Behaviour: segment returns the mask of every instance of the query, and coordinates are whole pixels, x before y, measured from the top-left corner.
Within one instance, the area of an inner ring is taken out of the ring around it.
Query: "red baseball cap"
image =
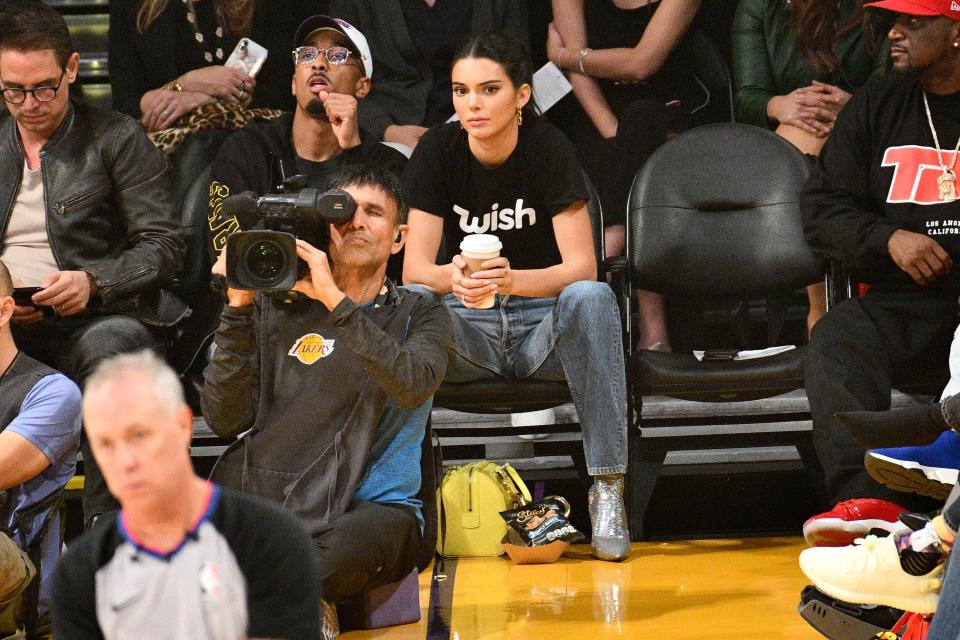
[[[956,21],[960,21],[960,0],[880,0],[876,2],[865,3],[863,6],[888,10],[902,14],[920,16],[943,16]]]

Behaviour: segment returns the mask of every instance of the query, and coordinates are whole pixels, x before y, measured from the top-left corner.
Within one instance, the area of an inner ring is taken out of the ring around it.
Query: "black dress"
[[[652,152],[664,142],[669,132],[677,132],[711,119],[709,104],[704,106],[709,97],[677,58],[676,51],[683,47],[682,41],[658,72],[643,82],[633,83],[596,78],[602,92],[619,122],[617,137],[610,139],[602,138],[572,93],[547,114],[575,142],[583,165],[600,194],[606,225],[624,223],[628,191],[636,173]],[[636,9],[620,9],[609,0],[584,0],[584,13],[589,48],[599,49],[636,47],[660,3],[654,2]]]
[[[215,35],[216,22],[212,0],[203,0],[194,4],[205,43],[195,41],[193,29],[187,20],[187,10],[182,0],[172,0],[144,33],[137,32],[136,20],[141,0],[110,0],[109,62],[113,107],[136,118],[141,118],[140,101],[145,93],[172,81],[186,72],[212,64],[225,62],[239,40],[225,33],[219,42]],[[260,0],[255,6],[250,38],[269,50],[268,58],[259,73],[251,107],[292,109],[294,105],[290,85],[294,69],[291,55],[295,30],[303,19],[318,12],[317,3],[304,0]],[[213,51],[219,45],[223,50],[223,59],[208,63],[203,56],[204,51]]]

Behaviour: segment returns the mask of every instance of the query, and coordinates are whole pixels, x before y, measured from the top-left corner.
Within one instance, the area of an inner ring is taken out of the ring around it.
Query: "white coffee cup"
[[[469,278],[474,272],[483,271],[482,262],[499,256],[503,245],[497,236],[490,234],[472,234],[466,236],[460,243],[461,254],[467,266],[464,271],[464,275]],[[491,293],[478,304],[475,308],[488,309],[494,305],[495,294]]]

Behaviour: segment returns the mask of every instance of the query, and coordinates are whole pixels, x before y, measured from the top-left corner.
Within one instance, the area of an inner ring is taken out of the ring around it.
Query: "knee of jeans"
[[[433,292],[424,286],[415,284],[411,284],[407,285],[403,285],[400,289],[419,294],[426,299],[435,301],[439,301],[441,299],[439,295]]]
[[[616,308],[616,299],[611,289],[605,282],[584,280],[574,282],[564,288],[559,297],[559,305],[564,306],[570,306],[574,307],[584,305],[600,308]]]

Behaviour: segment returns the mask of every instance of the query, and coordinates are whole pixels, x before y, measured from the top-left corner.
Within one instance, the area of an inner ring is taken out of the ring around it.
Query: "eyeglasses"
[[[32,94],[37,102],[49,102],[55,99],[62,82],[66,70],[62,70],[56,86],[45,86],[35,87],[31,89],[17,88],[4,88],[0,90],[5,101],[12,104],[20,104],[24,102],[28,93]]]
[[[327,62],[332,65],[340,65],[348,63],[352,57],[357,60],[356,54],[345,47],[337,46],[321,49],[310,46],[305,46],[296,48],[293,52],[294,61],[296,65],[313,63],[322,53]]]

